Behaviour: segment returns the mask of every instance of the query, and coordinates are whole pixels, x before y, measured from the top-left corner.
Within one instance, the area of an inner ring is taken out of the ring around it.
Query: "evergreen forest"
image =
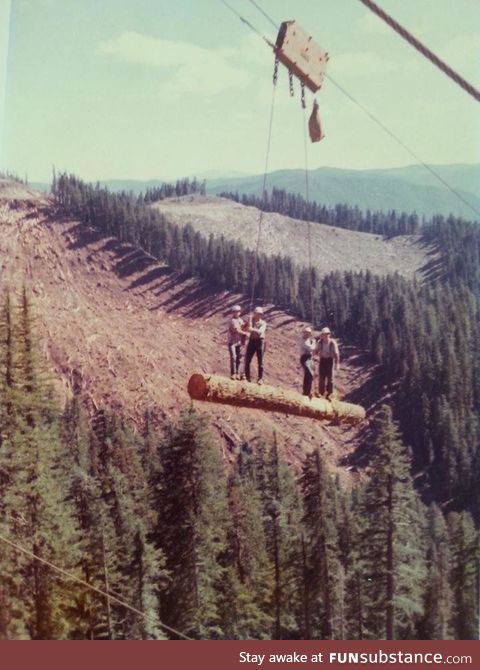
[[[314,324],[330,326],[338,338],[369,353],[379,388],[389,388],[388,404],[382,405],[365,437],[369,475],[347,490],[323,461],[321,446],[305,454],[298,473],[286,466],[277,436],[235,445],[232,467],[226,469],[205,416],[186,406],[178,420],[159,429],[147,413],[139,433],[106,406],[86,415],[82,394],[75,394],[63,408],[58,405],[40,349],[28,286],[1,296],[0,319],[0,638],[41,639],[278,639],[472,639],[478,636],[479,619],[480,425],[480,351],[478,342],[480,294],[480,229],[477,224],[452,217],[419,222],[415,215],[388,213],[381,216],[343,207],[311,210],[295,196],[272,194],[271,207],[303,207],[302,217],[386,235],[414,232],[438,248],[438,257],[427,281],[409,281],[397,275],[382,277],[366,272],[332,273],[324,277],[283,257],[259,256],[255,292],[259,303],[273,303],[301,319],[308,318],[309,288],[314,287]],[[249,295],[254,255],[239,244],[220,238],[204,238],[190,227],[176,227],[148,205],[156,199],[205,191],[204,183],[185,181],[142,196],[111,192],[64,173],[54,177],[55,215],[78,219],[103,234],[140,247],[181,275],[197,277],[213,290],[227,289]]]

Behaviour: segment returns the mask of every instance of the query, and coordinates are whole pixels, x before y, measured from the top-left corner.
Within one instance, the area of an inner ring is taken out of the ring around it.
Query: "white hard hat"
[[[254,309],[254,314],[263,314],[263,308],[259,306]]]
[[[322,334],[331,334],[331,330],[327,327],[323,327],[325,328],[322,328],[321,333]]]
[[[232,307],[232,312],[236,312],[241,311],[241,306],[237,304]]]

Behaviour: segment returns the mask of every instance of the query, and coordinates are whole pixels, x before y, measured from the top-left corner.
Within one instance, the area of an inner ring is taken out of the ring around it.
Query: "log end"
[[[188,392],[191,398],[197,400],[205,400],[207,396],[208,390],[207,383],[205,377],[200,373],[194,373],[190,378],[188,384]]]

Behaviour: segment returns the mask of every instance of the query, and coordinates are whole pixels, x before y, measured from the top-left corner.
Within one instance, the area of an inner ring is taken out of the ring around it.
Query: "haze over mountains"
[[[343,203],[363,209],[380,210],[415,211],[421,215],[430,216],[434,214],[453,214],[470,219],[475,216],[471,209],[438,181],[431,173],[420,165],[382,170],[349,170],[324,167],[309,171],[310,199],[328,205]],[[435,171],[473,207],[480,212],[480,165],[446,165],[434,167]],[[210,180],[207,184],[208,191],[215,194],[230,191],[249,194],[261,194],[263,175],[242,178]],[[268,190],[274,187],[294,193],[305,194],[305,174],[303,170],[280,170],[270,174],[267,183]]]
[[[470,220],[476,218],[474,211],[422,166],[414,165],[408,167],[370,170],[354,170],[324,167],[309,171],[310,199],[326,205],[344,203],[364,209],[379,210],[416,211],[419,215],[448,214],[452,213]],[[434,170],[474,208],[480,212],[480,164],[432,166]],[[201,180],[206,179],[208,193],[215,194],[230,191],[248,194],[261,194],[263,175],[243,175],[233,171],[222,173],[214,169],[196,177]],[[267,185],[268,190],[274,187],[305,195],[305,177],[304,170],[276,170],[269,174]],[[113,191],[127,190],[138,194],[149,188],[160,186],[165,180],[160,179],[148,180],[112,179],[100,182]],[[35,183],[31,185],[44,190],[49,187],[45,184]]]

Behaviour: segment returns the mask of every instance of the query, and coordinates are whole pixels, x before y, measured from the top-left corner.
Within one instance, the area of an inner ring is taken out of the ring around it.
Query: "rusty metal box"
[[[315,43],[312,38],[300,27],[296,21],[286,21],[281,24],[277,38],[275,52],[279,60],[313,92],[317,92],[322,85],[329,55]]]

